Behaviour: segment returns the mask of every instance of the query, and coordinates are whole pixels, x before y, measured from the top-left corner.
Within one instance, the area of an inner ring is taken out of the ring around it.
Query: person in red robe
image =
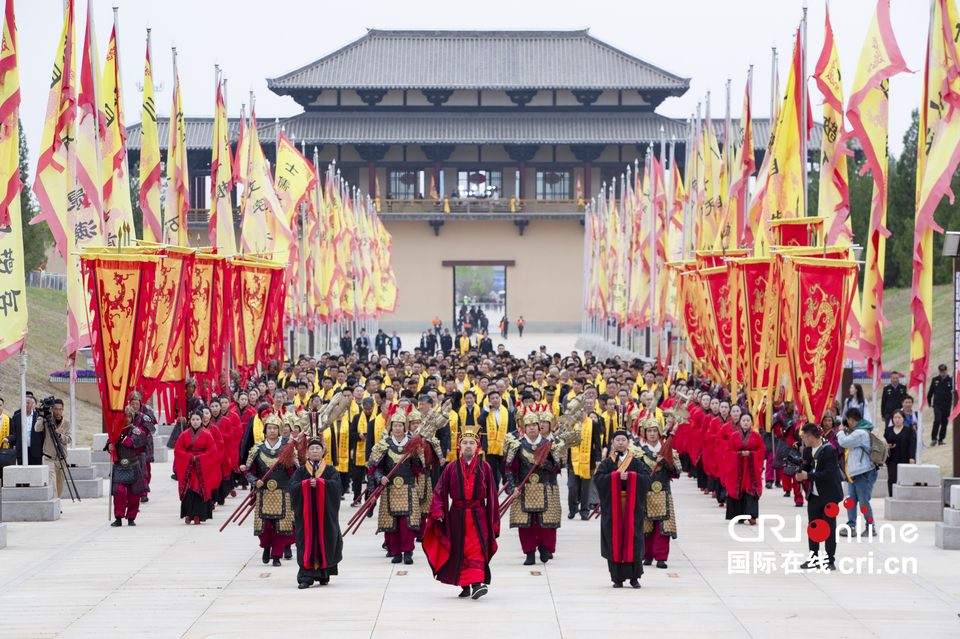
[[[460,456],[458,460],[445,466],[435,489],[422,545],[435,578],[443,583],[461,586],[460,598],[478,599],[488,593],[491,576],[489,564],[496,551],[500,529],[498,496],[492,469],[488,463],[477,456],[479,433],[474,427],[465,427],[460,434]]]
[[[213,435],[203,427],[203,415],[199,410],[191,413],[189,426],[178,438],[174,448],[175,464],[181,502],[181,516],[187,524],[191,523],[198,524],[212,517],[213,507],[211,496],[213,490],[219,485],[221,477],[220,456]]]
[[[730,520],[741,516],[747,516],[751,525],[755,524],[759,514],[759,501],[763,487],[763,467],[765,455],[765,446],[760,433],[752,429],[753,419],[749,413],[745,413],[740,416],[738,427],[727,441],[724,457],[724,484],[728,493],[726,509],[726,519]]]

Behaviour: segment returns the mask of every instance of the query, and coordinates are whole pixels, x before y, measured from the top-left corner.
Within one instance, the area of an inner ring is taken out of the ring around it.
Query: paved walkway
[[[479,602],[457,599],[458,589],[435,582],[419,548],[413,566],[393,565],[385,557],[372,520],[345,541],[344,560],[330,586],[296,590],[296,561],[285,561],[281,568],[263,565],[249,518],[243,528],[217,529],[240,500],[231,498],[207,525],[186,526],[178,518],[179,502],[169,463],[157,465],[151,501],[143,506],[136,528],[110,528],[105,498],[64,505],[59,523],[8,523],[8,547],[0,551],[0,639],[157,636],[162,638],[265,637],[275,633],[343,638],[390,639],[403,636],[489,638],[493,632],[516,636],[584,638],[611,632],[655,632],[672,636],[747,637],[821,636],[826,637],[956,637],[960,632],[960,552],[941,551],[933,545],[933,523],[916,523],[916,541],[889,540],[841,542],[838,557],[854,558],[879,570],[887,558],[916,558],[916,574],[785,574],[782,553],[805,553],[806,512],[776,490],[765,493],[759,506],[762,514],[780,515],[790,522],[782,534],[794,536],[793,518],[802,514],[800,540],[779,542],[768,530],[763,541],[751,544],[733,541],[716,502],[698,492],[693,481],[685,477],[674,483],[680,537],[672,545],[668,570],[647,569],[640,591],[611,589],[605,562],[599,555],[599,523],[565,520],[559,532],[556,560],[525,568],[516,531],[504,529],[493,567],[492,593]],[[508,340],[508,349],[524,353],[546,343],[549,351],[570,352],[576,335],[529,335]],[[729,574],[730,552],[750,551],[750,574]],[[774,553],[778,566],[769,574],[754,574],[754,553]],[[885,524],[882,499],[873,502],[878,523]],[[759,528],[738,526],[737,533],[756,535]],[[354,511],[344,502],[341,520],[344,524]]]

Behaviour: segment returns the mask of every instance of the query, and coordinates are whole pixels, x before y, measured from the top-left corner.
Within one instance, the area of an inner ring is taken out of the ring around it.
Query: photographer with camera
[[[65,457],[63,446],[72,443],[70,423],[63,417],[64,403],[61,399],[50,397],[45,399],[38,408],[38,418],[34,423],[34,437],[39,437],[42,443],[42,459],[49,472],[49,484],[56,487],[55,496],[59,497],[63,489],[65,478],[60,462],[60,457]],[[59,439],[59,447],[54,437]]]

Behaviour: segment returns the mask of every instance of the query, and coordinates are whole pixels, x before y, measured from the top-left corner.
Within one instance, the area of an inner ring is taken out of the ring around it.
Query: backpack
[[[889,455],[889,451],[888,444],[883,435],[877,433],[877,428],[868,431],[870,444],[869,459],[875,464],[879,466],[885,463]]]

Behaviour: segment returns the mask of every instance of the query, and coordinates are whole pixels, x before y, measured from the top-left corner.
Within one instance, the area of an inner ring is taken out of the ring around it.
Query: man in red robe
[[[435,578],[444,583],[461,586],[460,598],[478,599],[487,593],[491,576],[489,563],[497,549],[496,539],[500,534],[499,507],[496,485],[490,464],[477,457],[479,435],[475,427],[467,427],[460,432],[460,456],[458,460],[445,466],[434,492],[428,521],[422,544]]]

